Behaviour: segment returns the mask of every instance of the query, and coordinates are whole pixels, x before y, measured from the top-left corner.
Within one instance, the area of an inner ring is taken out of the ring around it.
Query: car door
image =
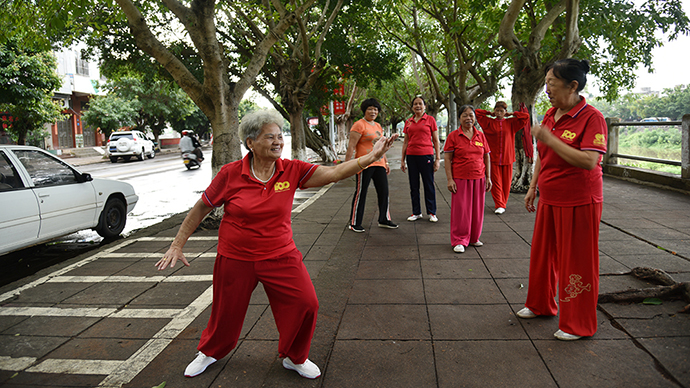
[[[0,254],[4,254],[18,247],[29,245],[38,238],[40,223],[38,200],[34,193],[23,180],[18,170],[22,166],[15,166],[16,161],[11,158],[9,154],[4,151],[0,150],[0,202],[2,210],[0,212]]]
[[[23,149],[14,151],[30,177],[33,185],[33,190],[37,198],[40,211],[41,223],[39,234],[39,239],[45,239],[70,233],[79,230],[93,227],[96,223],[97,212],[96,203],[96,194],[91,182],[78,182],[79,173],[56,157],[40,150]]]

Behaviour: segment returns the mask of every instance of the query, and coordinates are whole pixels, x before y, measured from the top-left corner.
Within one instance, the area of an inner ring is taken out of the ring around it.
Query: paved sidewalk
[[[346,228],[354,187],[352,177],[334,185],[293,217],[294,238],[314,282],[321,308],[309,358],[322,368],[322,377],[310,381],[284,369],[277,355],[278,336],[267,299],[260,286],[254,293],[238,348],[193,379],[183,377],[183,369],[195,357],[195,348],[209,315],[211,276],[215,254],[216,231],[197,231],[184,249],[193,265],[160,273],[152,265],[165,251],[183,218],[183,214],[16,284],[0,289],[0,385],[4,387],[108,386],[153,387],[165,382],[167,387],[529,387],[690,387],[690,315],[675,313],[686,303],[666,300],[662,305],[599,305],[599,331],[592,337],[569,343],[553,339],[558,318],[517,319],[514,313],[523,306],[527,290],[529,251],[534,218],[521,207],[522,195],[512,195],[505,215],[494,215],[492,198],[488,194],[481,248],[470,247],[464,254],[453,253],[449,239],[449,198],[443,171],[436,173],[439,223],[405,221],[411,212],[407,177],[398,168],[389,175],[392,219],[401,226],[395,230],[377,228],[375,192],[367,199],[365,233],[354,233]],[[690,196],[605,177],[605,200],[600,238],[601,262],[601,292],[650,286],[623,273],[639,265],[667,270],[677,281],[690,281]],[[392,166],[399,166],[399,143],[389,154]]]

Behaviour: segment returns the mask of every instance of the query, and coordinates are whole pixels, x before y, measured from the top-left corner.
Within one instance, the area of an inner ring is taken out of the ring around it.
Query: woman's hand
[[[377,160],[384,156],[387,151],[391,148],[394,142],[398,138],[398,134],[393,134],[391,137],[387,138],[384,136],[379,139],[376,143],[371,153],[375,155]]]
[[[549,136],[551,131],[547,128],[541,125],[536,125],[531,128],[531,134],[538,140],[544,142],[546,142],[547,137]]]
[[[492,182],[490,178],[486,178],[485,181],[485,191],[488,192],[490,191],[492,186]]]
[[[440,158],[436,158],[434,162],[434,164],[433,171],[436,172],[440,169]]]
[[[453,179],[449,179],[447,185],[448,190],[452,193],[456,193],[457,191],[457,189],[455,181]]]
[[[401,158],[401,169],[404,174],[406,171],[406,164],[404,158],[404,156],[402,160]]]
[[[536,207],[534,205],[534,201],[536,197],[536,188],[530,186],[524,200],[525,202],[525,207],[528,212],[534,212],[536,211]]]
[[[164,254],[163,258],[158,261],[155,265],[159,271],[165,269],[169,266],[171,268],[175,267],[176,262],[179,260],[187,266],[191,266],[190,265],[183,254],[181,249],[176,247],[172,247]]]

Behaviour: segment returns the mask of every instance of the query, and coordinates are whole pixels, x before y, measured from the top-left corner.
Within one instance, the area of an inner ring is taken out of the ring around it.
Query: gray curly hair
[[[282,128],[284,121],[282,116],[276,110],[270,109],[263,109],[261,110],[253,111],[242,118],[239,127],[239,132],[245,148],[251,152],[251,151],[246,144],[246,139],[256,140],[264,125],[275,123],[278,127]]]

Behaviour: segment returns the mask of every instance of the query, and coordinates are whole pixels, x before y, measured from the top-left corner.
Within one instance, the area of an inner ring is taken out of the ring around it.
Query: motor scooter
[[[201,161],[199,161],[196,155],[192,152],[183,152],[181,156],[183,159],[183,164],[184,162],[186,168],[189,170],[193,168],[200,168]]]

